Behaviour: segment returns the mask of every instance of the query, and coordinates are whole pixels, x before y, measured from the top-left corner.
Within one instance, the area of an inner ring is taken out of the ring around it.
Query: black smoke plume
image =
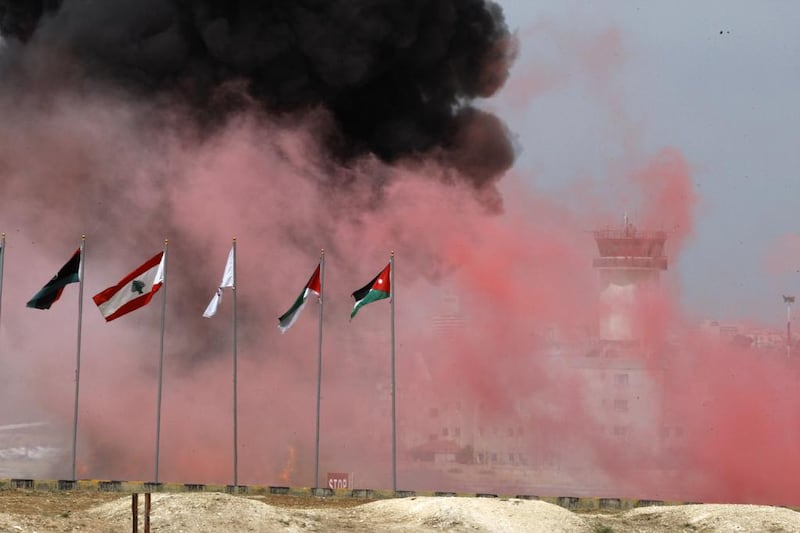
[[[499,5],[483,0],[0,0],[0,29],[10,42],[4,55],[23,55],[32,47],[72,55],[90,77],[141,95],[177,97],[203,125],[210,125],[254,102],[268,113],[284,116],[321,108],[329,111],[334,126],[322,138],[332,156],[343,163],[369,152],[390,163],[404,157],[434,157],[479,188],[494,181],[512,162],[514,154],[505,126],[497,118],[469,105],[474,98],[491,96],[505,81],[515,48]]]

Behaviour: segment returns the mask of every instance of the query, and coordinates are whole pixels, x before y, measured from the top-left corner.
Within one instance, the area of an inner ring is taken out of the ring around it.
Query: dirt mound
[[[388,531],[478,531],[537,532],[548,533],[589,531],[583,520],[569,511],[555,505],[540,501],[514,499],[474,498],[416,497],[377,501],[358,508],[365,518],[369,517],[376,525],[380,524]]]
[[[151,502],[151,526],[154,531],[169,533],[189,532],[194,533],[244,532],[290,531],[323,531],[323,513],[318,512],[277,507],[256,500],[219,493],[205,493],[201,494],[153,494]],[[113,531],[120,531],[129,526],[131,518],[131,501],[128,497],[92,508],[85,513],[88,516],[114,526]],[[143,531],[143,497],[140,497],[139,523]]]
[[[153,494],[151,504],[151,530],[163,533],[221,533],[230,532],[255,533],[279,531],[296,532],[336,532],[346,530],[352,532],[392,531],[397,532],[467,531],[474,532],[487,531],[560,533],[592,531],[581,518],[560,507],[543,502],[512,499],[452,498],[444,497],[415,497],[377,501],[356,506],[292,508],[271,505],[257,499],[233,496],[219,493],[194,494]],[[38,531],[63,532],[79,530],[97,532],[114,532],[131,530],[131,498],[127,496],[80,511],[47,515],[35,514],[0,514],[0,531]],[[143,497],[139,497],[139,527],[143,530]]]
[[[215,493],[217,494],[156,494],[152,500],[151,524],[154,530],[167,533],[190,532],[206,532],[329,531],[438,531],[517,531],[551,533],[589,531],[582,520],[565,509],[543,502],[512,499],[498,499],[416,497],[378,501],[348,508],[289,509],[273,506],[256,500]],[[130,500],[126,498],[92,508],[86,514],[107,524],[122,527],[130,523]]]
[[[508,498],[410,497],[361,503],[352,499],[311,497],[292,499],[269,496],[235,496],[219,493],[161,493],[152,495],[151,518],[152,531],[160,533],[256,533],[277,531],[330,533],[343,531],[362,533],[378,531],[397,532],[497,532],[586,533],[604,531],[619,533],[671,533],[676,531],[713,533],[754,532],[788,533],[800,531],[800,513],[785,508],[749,505],[697,505],[648,507],[625,511],[612,511],[575,514],[558,506],[541,501]],[[109,533],[131,530],[131,497],[99,493],[0,491],[0,532],[36,532],[64,533],[78,531]],[[139,495],[139,531],[143,530],[144,497]]]
[[[768,506],[716,504],[689,505],[639,508],[615,515],[597,515],[585,516],[586,520],[594,523],[596,530],[604,527],[608,530],[621,533],[645,532],[658,533],[669,533],[677,531],[719,533],[763,532],[778,533],[794,533],[800,531],[800,513],[786,508]]]

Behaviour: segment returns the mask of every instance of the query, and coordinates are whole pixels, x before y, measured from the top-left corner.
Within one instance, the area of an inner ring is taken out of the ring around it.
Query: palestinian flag
[[[118,283],[93,296],[94,301],[107,322],[111,321],[135,310],[147,304],[164,283],[164,251],[161,251],[146,262],[127,275]]]
[[[390,276],[391,264],[387,264],[381,273],[363,287],[352,293],[352,295],[355,301],[353,309],[351,312],[351,319],[355,317],[359,309],[365,305],[375,301],[391,297]]]
[[[321,292],[320,265],[318,265],[305,287],[287,312],[282,315],[279,319],[279,330],[283,333],[289,329],[294,323],[300,314],[305,305],[307,299],[310,294],[315,294],[319,299]]]
[[[27,307],[45,310],[50,308],[52,304],[60,298],[65,286],[71,283],[75,283],[80,281],[79,274],[81,259],[81,251],[79,247],[75,252],[68,262],[59,270],[57,274],[40,289],[26,304]]]

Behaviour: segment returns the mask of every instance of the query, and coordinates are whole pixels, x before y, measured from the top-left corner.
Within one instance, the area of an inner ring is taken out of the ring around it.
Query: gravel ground
[[[367,502],[332,498],[248,497],[216,493],[182,493],[178,494],[152,494],[151,528],[154,533],[214,533],[297,532],[430,532],[450,531],[459,532],[594,533],[675,532],[800,532],[800,513],[780,507],[740,505],[693,505],[637,508],[633,510],[607,513],[575,513],[543,501],[500,498],[432,497],[414,497]],[[131,532],[131,497],[107,494],[69,494],[11,490],[0,492],[0,532]],[[139,530],[143,531],[143,496],[139,497]]]

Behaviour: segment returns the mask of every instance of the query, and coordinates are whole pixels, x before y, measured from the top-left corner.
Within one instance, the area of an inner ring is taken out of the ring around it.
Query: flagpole
[[[390,257],[390,283],[391,325],[391,365],[392,409],[392,482],[393,492],[397,492],[396,448],[396,392],[395,369],[395,292],[396,288],[395,283],[394,250]]]
[[[237,295],[236,286],[237,282],[236,271],[236,237],[234,237],[232,246],[233,254],[233,284],[232,288],[233,300],[233,423],[233,445],[234,449],[233,480],[233,484],[234,488],[238,486],[238,409],[237,386]]]
[[[2,299],[3,277],[3,269],[5,252],[6,242],[6,234],[4,231],[0,236],[0,316],[2,311]]]
[[[72,447],[71,480],[76,480],[76,458],[77,436],[79,396],[80,369],[81,347],[82,317],[84,277],[85,247],[86,235],[83,234],[80,249],[79,272],[78,320],[77,327],[77,340],[76,359],[75,382],[74,412],[73,419]]]
[[[795,300],[794,296],[788,297],[784,295],[784,299],[787,305],[787,347],[786,345],[787,353],[787,357],[791,355],[791,305]]]
[[[159,356],[158,379],[157,406],[156,429],[155,456],[155,469],[154,482],[158,484],[159,478],[159,462],[160,440],[161,413],[162,395],[163,371],[164,346],[165,318],[167,294],[167,263],[168,239],[164,239],[163,260],[164,265],[162,287],[162,311],[160,329],[160,341]]]
[[[320,431],[320,412],[321,390],[322,360],[322,339],[323,317],[324,293],[324,248],[320,253],[320,295],[318,335],[318,358],[317,356],[318,367],[316,405],[316,420],[315,443],[315,468],[314,487],[319,488],[319,453]]]

